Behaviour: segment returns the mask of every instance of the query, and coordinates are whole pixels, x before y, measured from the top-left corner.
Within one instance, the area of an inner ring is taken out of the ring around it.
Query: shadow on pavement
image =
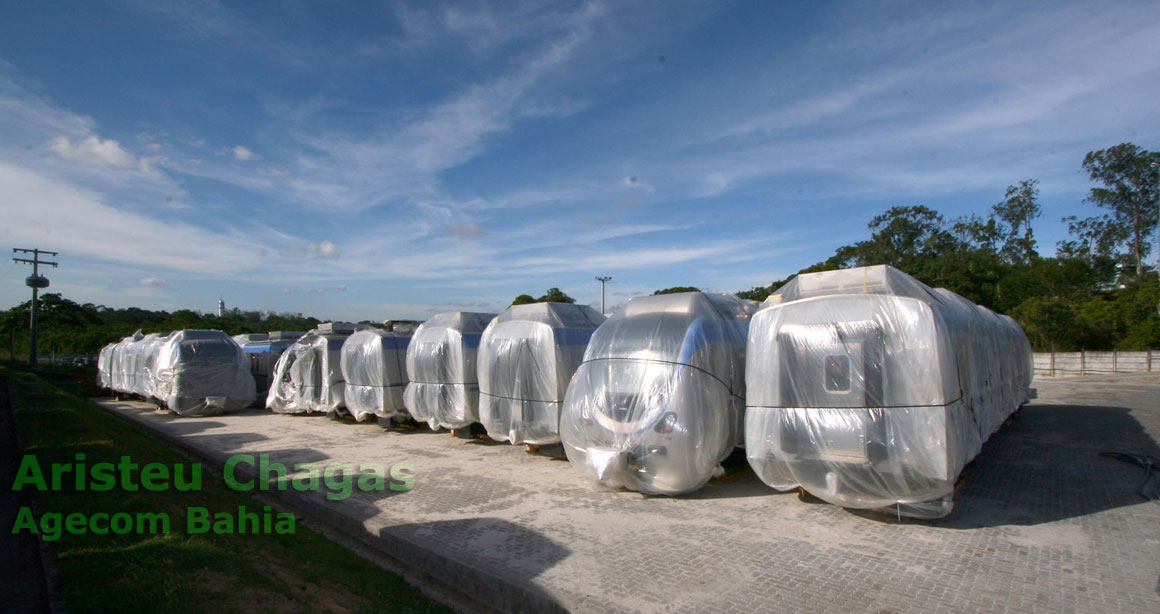
[[[1145,476],[1140,469],[1127,463],[1099,456],[1100,452],[1123,452],[1149,455],[1160,460],[1160,447],[1127,408],[1080,405],[1044,405],[1028,405],[1016,415],[1016,420],[991,436],[978,457],[963,470],[965,481],[956,496],[954,512],[946,518],[931,523],[937,526],[968,529],[988,526],[1041,524],[1147,502],[1136,491]]]
[[[457,591],[478,599],[482,597],[498,611],[566,612],[565,608],[534,583],[530,581],[571,555],[569,548],[536,531],[506,520],[489,517],[479,517],[398,525],[380,530],[379,538],[388,541],[391,551],[402,560],[424,563],[416,566]],[[490,570],[503,569],[506,577],[495,577]]]

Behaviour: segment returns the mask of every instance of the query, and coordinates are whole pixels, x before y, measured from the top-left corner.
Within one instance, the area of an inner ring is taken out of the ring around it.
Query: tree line
[[[47,293],[40,297],[38,311],[39,331],[38,348],[41,355],[94,355],[105,345],[130,335],[139,329],[147,333],[189,329],[216,329],[235,334],[281,330],[306,331],[318,325],[320,320],[297,313],[279,313],[231,309],[223,317],[186,310],[172,312],[147,310],[134,307],[117,309],[91,303],[79,304],[57,293]],[[7,355],[13,349],[17,358],[27,358],[29,343],[30,300],[0,314],[0,355]]]

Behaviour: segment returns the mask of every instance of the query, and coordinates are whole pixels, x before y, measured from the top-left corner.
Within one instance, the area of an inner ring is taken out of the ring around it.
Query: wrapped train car
[[[982,444],[1027,398],[1032,371],[1030,345],[1015,321],[976,305],[945,289],[934,290],[889,265],[799,275],[777,291],[754,317],[749,331],[745,439],[748,462],[766,484],[784,491],[798,486],[831,503],[852,508],[888,508],[902,516],[938,518],[951,512],[953,487],[963,467],[980,452]]]
[[[345,386],[345,410],[358,421],[363,421],[374,415],[385,420],[408,416],[403,401],[403,392],[408,382],[406,370],[406,353],[414,330],[401,328],[397,331],[387,331],[376,329],[368,329],[354,333],[344,342],[341,352],[340,364]]]
[[[559,414],[569,382],[582,361],[585,350],[593,333],[606,318],[589,306],[564,303],[538,303],[511,307],[492,321],[482,335],[478,358],[478,376],[480,392],[479,418],[491,439],[518,444],[546,445],[559,442]]]
[[[156,398],[157,376],[157,358],[162,347],[171,333],[152,333],[144,337],[136,346],[135,350],[137,354],[136,367],[137,373],[134,393],[145,399]]]
[[[282,353],[305,333],[294,331],[274,331],[269,333],[253,333],[233,336],[234,340],[239,343],[248,360],[252,377],[254,378],[258,402],[264,405],[269,389],[275,365]]]
[[[278,413],[301,414],[334,412],[344,405],[344,383],[341,367],[341,352],[343,344],[349,336],[355,332],[354,325],[347,323],[325,323],[304,335],[283,352],[276,363],[269,393],[266,402],[266,407]]]
[[[156,380],[153,396],[159,399],[172,411],[182,415],[201,416],[239,410],[253,402],[255,395],[253,379],[240,346],[222,331],[189,329],[173,332],[162,344],[155,360]]]
[[[148,399],[144,393],[146,363],[148,358],[149,347],[158,336],[157,332],[144,335],[130,343],[124,348],[124,352],[122,365],[124,372],[123,388],[126,393]]]
[[[721,463],[739,443],[745,390],[744,375],[745,346],[752,305],[731,295],[693,292],[634,298],[596,330],[568,389],[560,420],[560,435],[569,461],[583,476],[608,487],[624,487],[650,494],[675,495],[700,489],[718,470]]]
[[[110,373],[109,380],[111,389],[120,394],[133,394],[132,384],[135,379],[135,371],[131,370],[130,346],[144,337],[139,329],[133,335],[124,338],[114,345],[110,352]]]
[[[452,312],[435,315],[418,327],[409,345],[406,357],[408,383],[404,392],[404,406],[415,420],[428,423],[432,429],[442,428],[455,429],[464,428],[478,421],[479,390],[476,359],[482,333],[496,313]]]
[[[112,353],[115,344],[111,343],[102,347],[98,354],[97,365],[97,378],[96,382],[98,386],[103,389],[111,389],[111,375]]]

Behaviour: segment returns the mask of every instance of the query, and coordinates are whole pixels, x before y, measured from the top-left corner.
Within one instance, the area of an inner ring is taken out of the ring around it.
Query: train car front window
[[[850,389],[850,361],[848,356],[842,355],[826,355],[824,365],[824,385],[826,390],[832,392],[848,392]]]

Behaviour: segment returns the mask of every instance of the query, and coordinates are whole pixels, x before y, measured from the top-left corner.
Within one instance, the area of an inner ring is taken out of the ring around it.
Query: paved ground
[[[285,501],[298,512],[319,517],[416,570],[451,587],[502,610],[689,612],[1160,612],[1160,503],[1143,501],[1135,492],[1143,474],[1134,466],[1097,456],[1107,450],[1160,455],[1160,375],[1037,380],[1040,396],[985,446],[983,454],[969,467],[952,516],[936,522],[893,521],[773,492],[745,470],[714,482],[695,495],[674,499],[594,490],[578,478],[567,462],[529,455],[520,448],[455,439],[446,433],[385,431],[373,424],[338,423],[321,417],[282,416],[256,410],[237,415],[188,420],[149,410],[144,404],[102,402],[107,407],[219,462],[231,454],[268,452],[278,462],[412,462],[417,478],[412,492],[359,494],[343,502],[328,502],[319,494],[295,494]]]

